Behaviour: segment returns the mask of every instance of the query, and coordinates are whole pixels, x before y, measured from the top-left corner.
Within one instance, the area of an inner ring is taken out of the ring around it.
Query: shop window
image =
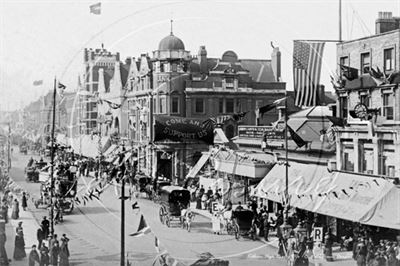
[[[387,120],[392,120],[394,119],[393,112],[394,98],[392,94],[384,94],[382,95],[383,99],[383,106],[382,104],[383,110],[383,116],[386,117]]]
[[[386,71],[390,71],[394,69],[394,48],[384,49],[384,70]]]
[[[179,97],[172,97],[171,109],[171,113],[179,113]]]
[[[201,98],[197,98],[195,101],[195,113],[204,113],[204,99]]]
[[[172,73],[173,72],[177,72],[177,64],[175,63],[174,62],[171,66]]]
[[[343,161],[343,165],[344,169],[342,170],[353,172],[354,170],[354,156],[353,158],[354,153],[353,149],[346,149],[344,152]]]
[[[368,52],[366,53],[362,53],[361,56],[361,73],[369,73],[370,67],[370,53]]]
[[[226,113],[234,113],[234,99],[226,99]]]
[[[220,114],[224,113],[224,99],[223,98],[219,98],[219,106],[218,104],[219,108],[220,109],[218,109]]]

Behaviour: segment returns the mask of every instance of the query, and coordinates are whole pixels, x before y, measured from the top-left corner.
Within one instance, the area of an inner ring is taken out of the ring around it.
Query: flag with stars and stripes
[[[295,106],[314,106],[318,105],[318,91],[322,62],[322,57],[325,43],[323,42],[294,41],[293,62],[293,76],[295,95]]]

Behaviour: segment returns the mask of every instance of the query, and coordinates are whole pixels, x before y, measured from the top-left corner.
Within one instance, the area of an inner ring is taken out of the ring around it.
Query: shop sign
[[[178,117],[174,116],[160,115],[155,115],[154,136],[154,141],[158,141],[168,139],[174,141],[178,141],[197,140],[202,141],[208,144],[213,144],[214,140],[214,136],[213,127],[207,127],[203,126],[204,120],[192,118]]]
[[[271,126],[239,126],[238,130],[239,136],[239,137],[246,138],[262,139],[264,135],[265,135],[267,139],[284,139],[284,131],[282,130],[276,129],[275,127]]]
[[[322,242],[323,240],[323,227],[315,227],[313,230],[313,241],[316,242]]]

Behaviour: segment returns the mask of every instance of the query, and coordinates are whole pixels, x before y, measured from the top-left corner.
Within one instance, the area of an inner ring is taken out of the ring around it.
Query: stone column
[[[353,156],[354,164],[354,172],[358,173],[359,171],[360,173],[359,165],[360,167],[360,158],[359,151],[360,153],[359,145],[359,141],[358,137],[354,136],[353,141],[353,152],[354,158]]]
[[[380,157],[379,155],[380,151],[379,146],[379,141],[378,137],[374,137],[372,138],[373,148],[373,165],[374,163],[373,169],[373,173],[374,175],[378,175],[379,173]]]
[[[393,133],[393,142],[395,147],[395,151],[393,156],[395,156],[394,161],[396,162],[400,162],[400,134],[398,131],[397,133]],[[395,165],[395,176],[398,177],[400,176],[400,165]]]

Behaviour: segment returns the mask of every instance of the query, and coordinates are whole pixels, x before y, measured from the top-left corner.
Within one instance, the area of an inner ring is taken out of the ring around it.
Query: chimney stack
[[[271,60],[272,68],[275,78],[275,81],[278,82],[281,80],[281,52],[280,52],[278,47],[273,47],[273,51],[271,56]]]
[[[207,65],[207,52],[205,46],[200,46],[199,52],[198,53],[198,57],[200,68],[200,73],[205,74],[209,73],[208,72]]]
[[[379,12],[378,14],[378,18],[375,23],[376,29],[376,34],[380,34],[398,29],[400,29],[400,17],[394,17],[392,16],[392,12]]]

